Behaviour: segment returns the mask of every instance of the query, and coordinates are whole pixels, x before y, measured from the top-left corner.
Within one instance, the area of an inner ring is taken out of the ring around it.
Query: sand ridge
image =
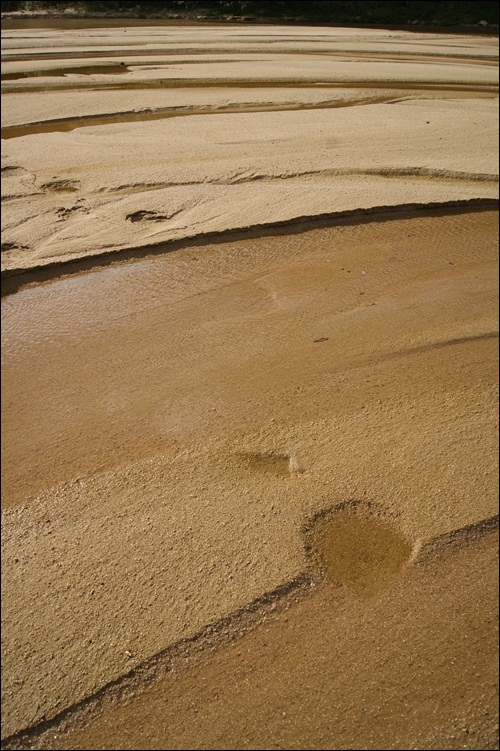
[[[12,106],[3,108],[2,124],[6,138],[10,128],[42,123],[44,132],[12,131],[18,137],[3,141],[2,197],[4,206],[2,271],[13,271],[216,232],[357,209],[497,197],[497,40],[381,31],[295,28],[291,29],[196,28],[164,28],[95,30],[27,32],[20,39],[14,29],[5,33],[3,53],[6,58],[4,74],[37,71],[37,76],[1,83]],[[95,50],[119,48],[127,71],[117,76],[105,71],[117,58],[85,57],[86,65],[102,65],[101,73],[78,74],[78,54],[92,55],[87,39]],[[64,48],[73,64],[62,78],[38,76],[61,62],[36,59],[42,54],[56,54]],[[81,120],[77,129],[61,134],[65,119],[122,113],[124,122]],[[22,51],[35,59],[18,62],[7,60]],[[154,43],[158,57],[140,58]],[[145,220],[130,223],[141,211]],[[477,137],[470,139],[471,125]]]

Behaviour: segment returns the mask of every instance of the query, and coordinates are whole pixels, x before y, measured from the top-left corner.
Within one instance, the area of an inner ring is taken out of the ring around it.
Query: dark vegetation
[[[287,23],[299,23],[373,25],[377,24],[443,26],[478,25],[481,21],[491,25],[498,25],[498,2],[473,0],[469,1],[441,2],[420,0],[381,2],[374,0],[337,1],[333,0],[208,0],[198,2],[194,0],[180,0],[146,1],[129,0],[101,2],[94,0],[86,2],[62,0],[46,1],[2,1],[2,12],[59,13],[86,16],[109,14],[115,16],[146,18],[191,17],[234,21],[275,20]]]

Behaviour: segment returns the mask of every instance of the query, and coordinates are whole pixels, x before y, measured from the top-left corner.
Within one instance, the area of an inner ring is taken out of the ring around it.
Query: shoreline
[[[287,20],[279,17],[241,17],[233,15],[220,16],[200,15],[196,13],[155,14],[111,13],[100,12],[71,13],[48,11],[25,11],[21,12],[1,12],[0,22],[14,22],[35,21],[48,22],[52,20],[79,21],[112,21],[139,22],[138,25],[163,24],[190,24],[204,26],[210,25],[219,26],[261,25],[306,26],[324,28],[406,31],[487,36],[498,36],[500,28],[499,24],[489,24],[485,27],[473,24],[438,26],[422,24],[369,24],[316,22],[306,19]],[[8,25],[5,29],[17,27]]]
[[[1,297],[8,296],[27,286],[47,283],[83,273],[90,273],[113,266],[135,261],[148,259],[188,248],[196,248],[208,245],[281,235],[286,236],[297,234],[315,229],[349,225],[361,225],[420,216],[446,216],[499,210],[499,200],[495,198],[473,198],[456,201],[434,202],[354,209],[347,211],[300,217],[251,226],[204,233],[151,245],[113,250],[104,253],[86,254],[79,257],[23,268],[1,269]]]

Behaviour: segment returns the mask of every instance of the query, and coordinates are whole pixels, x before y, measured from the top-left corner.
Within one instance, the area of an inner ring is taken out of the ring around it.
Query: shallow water
[[[269,237],[189,248],[25,288],[2,299],[3,425],[5,439],[3,504],[19,503],[31,492],[95,467],[96,453],[110,467],[149,454],[157,442],[178,434],[194,435],[211,420],[207,406],[224,405],[223,421],[252,420],[254,412],[246,413],[249,395],[297,382],[324,367],[345,368],[353,357],[380,356],[387,346],[395,352],[435,338],[436,315],[456,338],[465,335],[455,322],[462,320],[466,294],[472,320],[482,320],[490,306],[494,273],[487,270],[494,257],[497,234],[497,213],[487,211],[460,216],[419,218],[374,224],[316,229],[296,235]],[[285,454],[277,461],[255,452],[239,466],[259,465],[259,471],[288,472]],[[367,315],[371,321],[369,336],[360,323]],[[418,314],[413,311],[411,294],[416,294]],[[108,434],[106,454],[99,448]],[[32,433],[33,418],[42,432]],[[84,435],[80,432],[82,420],[88,423]],[[38,453],[43,434],[44,456]],[[250,373],[249,363],[259,363]],[[438,241],[441,253],[433,252]]]
[[[92,75],[111,74],[115,75],[129,72],[129,68],[122,63],[117,65],[98,65],[74,67],[66,67],[47,69],[8,73],[1,75],[1,80],[6,81],[37,77],[62,77],[68,75]]]
[[[9,535],[4,554],[10,568],[7,710],[10,728],[21,729],[37,723],[36,706],[50,718],[184,638],[282,583],[290,583],[308,564],[301,533],[305,518],[341,499],[373,497],[390,517],[365,504],[325,516],[313,540],[335,585],[322,622],[295,614],[291,620],[290,649],[283,649],[283,628],[277,634],[285,670],[314,662],[312,695],[301,667],[298,687],[306,720],[324,693],[326,665],[332,691],[351,694],[354,656],[376,663],[368,672],[378,685],[401,673],[388,658],[394,640],[385,626],[390,608],[397,624],[406,625],[407,589],[392,606],[380,605],[410,571],[411,543],[429,523],[439,532],[490,514],[498,493],[491,470],[494,366],[496,211],[417,217],[198,246],[26,288],[2,299],[2,505]],[[380,655],[370,635],[360,655],[355,639],[377,602]],[[456,684],[444,678],[424,684],[453,706]],[[408,667],[389,704],[400,737],[399,685],[413,684],[414,667]],[[293,682],[274,672],[265,682],[273,696]],[[341,633],[348,635],[342,678],[335,642]],[[178,733],[194,728],[191,714],[180,708]],[[309,737],[308,723],[290,727],[289,739]],[[282,712],[293,717],[295,697],[284,694]],[[227,703],[231,721],[241,705],[230,690]],[[147,704],[164,718],[165,696]],[[457,654],[464,654],[462,623],[457,623]],[[197,704],[195,685],[178,694]],[[439,642],[432,654],[433,665],[443,665]],[[234,747],[246,747],[238,721]],[[274,724],[266,715],[258,725],[267,732]],[[415,611],[431,616],[419,596]],[[301,663],[307,638],[313,639],[305,663]],[[471,664],[474,669],[485,648],[481,643]],[[239,651],[229,673],[234,676],[241,663]],[[378,719],[364,727],[361,746]],[[169,745],[160,734],[150,747]],[[424,702],[421,715],[426,728],[430,720]],[[364,707],[363,678],[356,693]],[[251,651],[249,666],[258,664],[257,652]],[[260,702],[259,680],[251,694]],[[154,734],[164,720],[153,720]],[[472,681],[476,696],[484,692]]]
[[[376,510],[364,504],[352,504],[323,515],[317,519],[312,531],[311,540],[313,555],[327,579],[348,588],[360,595],[370,595],[389,586],[411,557],[412,545],[398,530],[394,523],[377,515]]]
[[[165,78],[161,80],[139,80],[113,83],[79,82],[48,86],[9,86],[4,93],[21,93],[68,90],[84,90],[88,88],[104,90],[123,90],[177,88],[220,88],[225,87],[246,89],[259,88],[315,88],[371,90],[417,91],[439,93],[447,93],[454,92],[462,94],[476,94],[480,96],[494,96],[498,91],[498,85],[486,83],[482,84],[446,83],[425,82],[416,84],[405,80],[388,82],[384,80],[376,81],[346,81],[342,83],[338,83],[333,80],[327,81],[322,80],[318,81],[310,80],[306,82],[300,79],[285,81],[281,78],[272,80],[267,79],[241,80],[235,78],[210,80]]]
[[[101,126],[119,123],[142,122],[180,117],[203,115],[215,115],[240,113],[296,111],[339,108],[355,106],[361,106],[366,103],[387,101],[387,97],[381,98],[372,97],[367,100],[342,101],[329,103],[309,104],[258,105],[252,106],[239,105],[207,108],[175,108],[146,112],[132,112],[100,115],[71,118],[17,126],[4,127],[1,131],[1,138],[6,139],[19,137],[41,133],[68,132],[78,128]]]

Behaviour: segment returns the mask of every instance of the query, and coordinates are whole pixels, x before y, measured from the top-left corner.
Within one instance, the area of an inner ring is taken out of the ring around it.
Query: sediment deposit
[[[416,748],[496,748],[495,534],[497,527],[497,263],[497,39],[447,34],[303,27],[131,26],[104,29],[86,28],[3,31],[2,184],[2,403],[3,746],[7,748]]]

